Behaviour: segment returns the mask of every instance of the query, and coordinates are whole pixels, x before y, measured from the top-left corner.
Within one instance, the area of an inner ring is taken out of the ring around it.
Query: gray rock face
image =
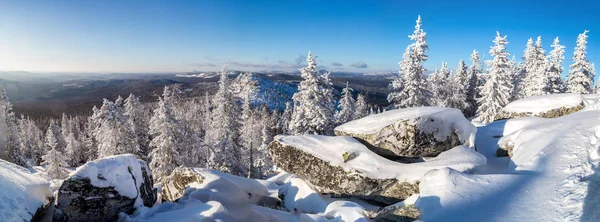
[[[400,182],[395,179],[376,179],[368,178],[357,173],[346,172],[342,167],[334,166],[312,155],[290,146],[283,145],[276,140],[269,145],[269,151],[271,155],[273,163],[287,172],[294,174],[313,184],[319,193],[329,193],[342,195],[356,197],[389,205],[403,200],[410,196],[419,192],[419,188],[418,183],[414,183]]]
[[[404,222],[408,222],[418,220],[420,213],[419,209],[418,209],[412,205],[407,206],[390,206],[385,208],[378,213],[375,218],[375,221]]]
[[[129,172],[134,183],[129,184],[132,189],[136,191],[137,196],[132,198],[120,193],[114,185],[103,187],[94,186],[91,178],[81,176],[76,174],[64,181],[58,192],[53,219],[55,221],[112,221],[116,220],[120,212],[131,213],[136,209],[135,203],[138,197],[142,200],[144,206],[151,207],[156,201],[156,191],[153,187],[153,181],[151,175],[144,161],[138,159],[143,167],[141,167],[141,178],[136,178],[131,165],[124,164],[120,167],[124,168],[122,172]],[[103,174],[97,174],[93,180],[105,181],[109,184],[111,181],[103,177]],[[142,180],[139,188],[135,185],[138,180]],[[103,166],[99,163],[98,166]]]
[[[522,117],[536,117],[551,118],[555,118],[571,114],[572,113],[576,112],[584,108],[585,107],[583,103],[578,106],[573,107],[569,108],[562,107],[557,109],[553,109],[546,112],[535,114],[534,114],[530,112],[520,112],[522,113],[514,112],[504,112],[504,115],[496,119],[510,119]]]
[[[423,157],[436,156],[442,152],[459,145],[464,144],[471,147],[469,137],[474,138],[476,129],[462,114],[459,110],[455,109],[435,107],[418,107],[388,111],[380,114],[370,116],[341,125],[334,130],[335,135],[340,136],[351,136],[362,142],[366,146],[374,152],[389,159],[393,159],[395,156],[408,157]]]
[[[202,184],[204,180],[200,175],[195,172],[190,168],[184,167],[179,167],[172,171],[170,176],[167,177],[163,183],[162,190],[162,197],[164,201],[169,201],[173,202],[182,197],[184,192],[186,188],[189,184],[194,183]]]

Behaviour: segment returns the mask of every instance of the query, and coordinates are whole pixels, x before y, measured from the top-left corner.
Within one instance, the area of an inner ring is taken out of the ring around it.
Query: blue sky
[[[426,64],[427,69],[435,69],[444,60],[453,68],[461,58],[467,60],[473,48],[487,55],[496,31],[508,36],[508,51],[520,59],[528,38],[542,35],[544,47],[548,52],[552,41],[557,35],[566,47],[566,68],[570,63],[576,38],[585,29],[589,29],[588,58],[593,62],[600,60],[600,16],[597,10],[600,5],[597,1],[395,1],[368,1],[280,0],[266,1],[228,0],[167,1],[140,0],[96,1],[8,1],[0,0],[0,70],[13,70],[41,72],[185,72],[195,70],[215,70],[227,60],[232,69],[253,71],[270,70],[296,70],[298,61],[310,50],[319,57],[318,61],[324,68],[335,71],[368,72],[395,71],[406,47],[410,42],[407,36],[412,33],[417,15],[423,17],[423,28],[427,33],[430,59]]]

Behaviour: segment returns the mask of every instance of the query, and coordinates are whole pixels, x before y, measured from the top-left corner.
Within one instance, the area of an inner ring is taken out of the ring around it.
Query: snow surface
[[[476,132],[476,127],[464,117],[460,110],[451,108],[435,107],[414,107],[412,108],[398,109],[384,112],[375,115],[371,115],[360,119],[354,120],[337,127],[335,130],[355,134],[373,134],[386,127],[402,120],[409,120],[409,124],[416,124],[419,129],[427,133],[433,133],[435,138],[441,141],[446,139],[455,129],[462,143],[468,146],[473,146]],[[435,120],[433,125],[428,119]],[[417,118],[420,118],[420,122]]]
[[[32,217],[40,207],[49,203],[48,198],[52,196],[52,192],[50,190],[50,182],[40,176],[33,174],[27,169],[0,159],[0,221],[30,221]]]
[[[136,155],[130,154],[119,155],[111,156],[89,162],[82,166],[77,168],[69,177],[71,180],[75,180],[79,178],[89,178],[90,182],[93,186],[102,188],[109,187],[113,187],[121,195],[131,198],[136,198],[134,205],[135,208],[143,206],[143,201],[138,191],[139,188],[144,181],[142,174],[142,168],[146,169],[148,174],[152,173],[145,162],[137,159]]]
[[[509,140],[516,148],[509,164],[498,164],[493,167],[505,167],[492,173],[480,175],[468,174],[445,168],[428,172],[421,181],[419,197],[414,205],[422,211],[420,219],[426,221],[600,221],[600,212],[598,208],[600,201],[599,147],[600,143],[600,111],[582,111],[554,119],[532,118],[500,121],[481,128],[479,132],[489,131],[488,135],[502,134],[504,125],[510,126],[507,136],[501,140]],[[494,145],[484,140],[495,141],[489,137],[483,137],[476,145],[483,150],[492,150]],[[498,159],[508,160],[508,157],[494,157],[486,155],[489,163],[496,163]],[[486,144],[490,147],[480,147]]]
[[[362,207],[355,203],[347,201],[339,201],[327,202],[307,183],[298,177],[288,173],[281,173],[267,180],[256,180],[239,177],[208,169],[194,168],[194,170],[205,178],[202,184],[193,184],[189,186],[183,196],[177,203],[167,202],[151,207],[139,207],[133,215],[127,215],[123,213],[119,216],[121,221],[213,221],[217,220],[228,221],[353,221],[367,221]],[[283,211],[257,206],[256,194],[278,197],[280,193],[285,197],[283,201],[288,211]]]
[[[484,156],[465,146],[458,146],[442,153],[436,157],[428,159],[424,162],[413,163],[407,164],[395,162],[384,158],[374,153],[361,143],[351,137],[339,136],[306,135],[304,136],[278,136],[274,139],[284,145],[292,146],[319,158],[320,159],[326,161],[333,166],[339,166],[348,172],[356,171],[363,174],[367,177],[375,179],[390,179],[395,178],[403,182],[414,182],[419,180],[428,170],[450,167],[460,171],[466,171],[474,168],[477,166],[485,164],[486,160]],[[344,153],[356,154],[356,158],[344,162],[343,157]]]
[[[514,101],[510,103],[504,107],[504,111],[509,112],[519,113],[530,112],[533,114],[537,114],[546,112],[555,109],[562,108],[560,107],[570,108],[578,106],[582,104],[584,96],[583,98],[581,94],[568,93],[570,94],[557,94],[534,96]]]

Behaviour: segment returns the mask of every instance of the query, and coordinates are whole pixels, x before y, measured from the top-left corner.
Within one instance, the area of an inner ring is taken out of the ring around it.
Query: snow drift
[[[427,221],[445,220],[458,221],[599,221],[598,204],[600,200],[599,148],[600,144],[600,111],[582,111],[554,119],[532,118],[524,122],[522,129],[514,130],[505,140],[510,140],[514,147],[514,152],[509,166],[503,174],[471,175],[448,169],[435,170],[427,173],[420,185],[421,194],[415,204],[422,212],[420,219]]]
[[[39,176],[31,173],[29,170],[19,166],[0,159],[0,220],[5,221],[28,221],[32,220],[34,216],[39,217],[42,213],[51,203],[52,193],[50,189],[50,182]]]

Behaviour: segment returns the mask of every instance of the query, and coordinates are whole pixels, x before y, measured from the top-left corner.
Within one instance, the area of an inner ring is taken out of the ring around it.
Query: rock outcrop
[[[156,201],[156,191],[153,187],[153,182],[151,173],[145,161],[139,160],[133,155],[128,154],[102,158],[85,164],[64,181],[58,192],[55,208],[56,207],[53,217],[54,221],[111,221],[116,220],[120,212],[131,213],[138,207],[144,206],[151,207]]]
[[[462,144],[469,146],[474,146],[474,140],[476,129],[463,115],[460,110],[456,109],[435,107],[419,107],[415,108],[410,108],[394,110],[385,112],[349,122],[338,127],[334,131],[337,136],[351,136],[356,138],[365,144],[368,148],[382,156],[391,157],[395,156],[412,157],[419,157],[436,156],[440,153]]]
[[[485,158],[469,148],[463,146],[450,150],[427,162],[405,164],[391,161],[379,156],[368,149],[362,144],[351,137],[334,137],[312,135],[308,136],[278,136],[268,147],[274,164],[285,171],[295,174],[309,182],[321,193],[329,193],[356,197],[389,205],[401,201],[410,196],[419,192],[419,178],[429,170],[444,167],[454,167],[460,170],[466,170],[485,163]],[[345,161],[344,156],[345,152],[353,154],[355,158]]]
[[[503,109],[503,114],[498,116],[497,119],[510,119],[524,117],[532,117],[555,118],[571,114],[585,108],[588,100],[593,98],[585,99],[590,96],[583,96],[582,94],[566,93],[564,94],[557,94],[534,96],[514,101],[506,105]]]

